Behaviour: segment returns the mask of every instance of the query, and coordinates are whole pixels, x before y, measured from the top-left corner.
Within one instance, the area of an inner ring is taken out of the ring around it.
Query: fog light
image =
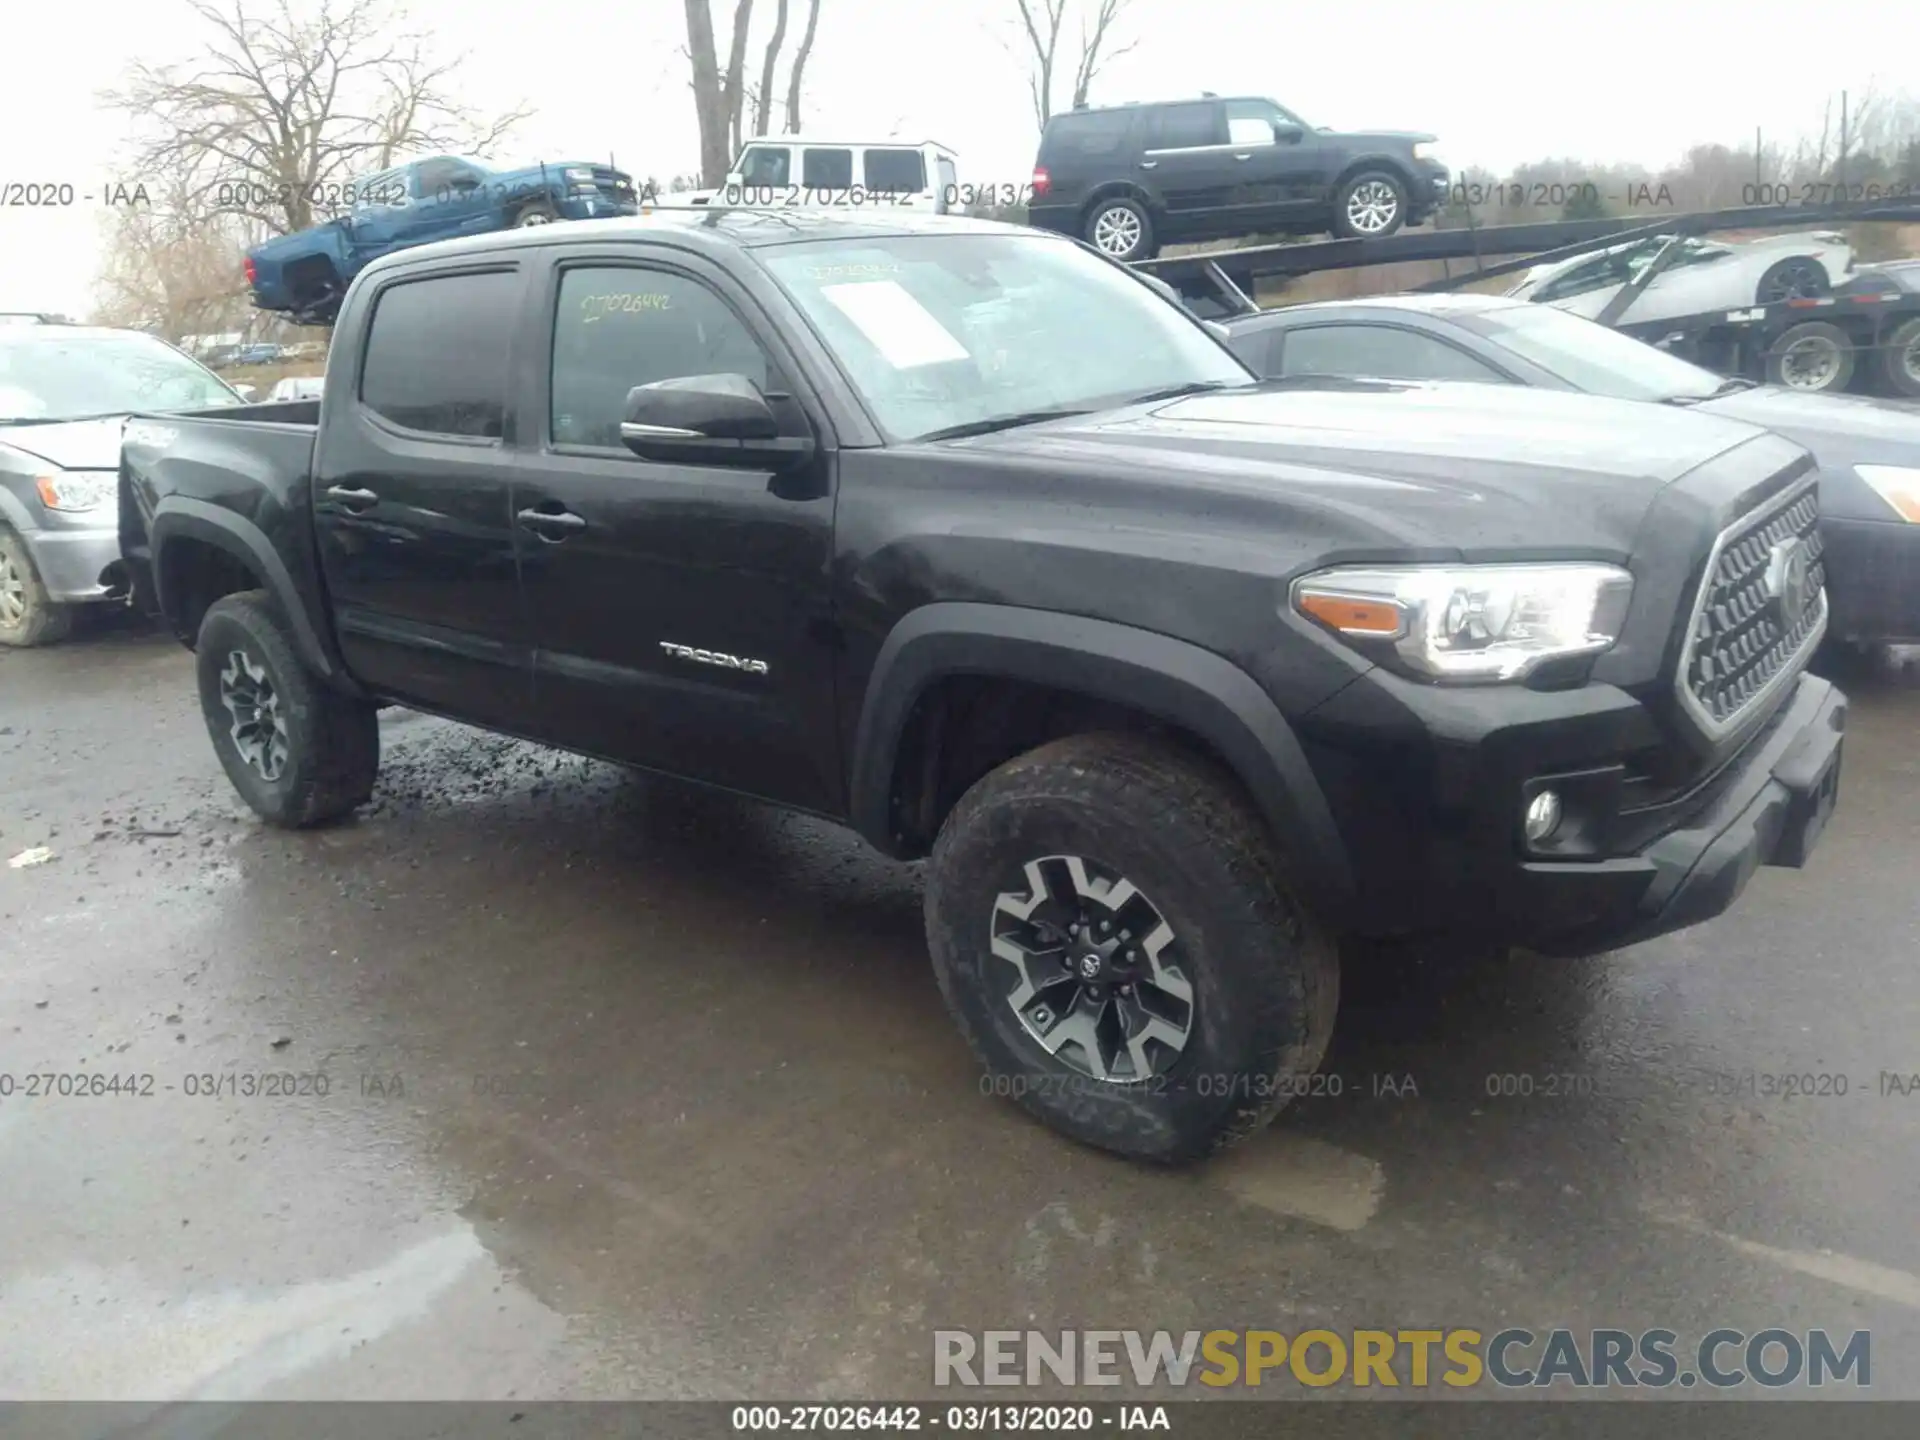
[[[1551,835],[1559,824],[1562,817],[1562,803],[1556,791],[1543,789],[1533,797],[1526,810],[1524,826],[1525,837],[1531,843],[1538,843]]]

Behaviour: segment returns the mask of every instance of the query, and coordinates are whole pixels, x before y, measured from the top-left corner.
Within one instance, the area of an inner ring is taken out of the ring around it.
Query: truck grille
[[[1827,612],[1815,485],[1811,479],[1723,530],[1711,555],[1681,659],[1678,688],[1683,705],[1708,736],[1717,739],[1735,729],[1787,681],[1824,632]]]

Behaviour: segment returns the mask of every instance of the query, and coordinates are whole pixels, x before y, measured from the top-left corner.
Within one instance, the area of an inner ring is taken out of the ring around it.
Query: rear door
[[[514,543],[512,464],[503,439],[513,421],[509,391],[515,325],[524,288],[520,270],[498,263],[402,273],[352,304],[362,314],[369,310],[357,374],[334,372],[323,405],[314,484],[316,530],[340,645],[351,671],[375,690],[396,700],[508,729],[525,726],[531,694],[531,650],[520,598]],[[343,329],[353,335],[360,321],[343,316]]]
[[[832,531],[831,464],[824,421],[803,392],[796,367],[751,299],[714,267],[681,252],[623,247],[600,256],[576,252],[545,279],[542,329],[552,364],[537,366],[540,389],[526,400],[544,432],[524,456],[519,497],[526,596],[536,644],[535,683],[542,733],[558,744],[817,810],[839,813],[842,787],[833,709],[833,635],[828,605]],[[746,375],[766,393],[789,433],[814,434],[824,445],[804,471],[777,475],[765,470],[642,460],[620,442],[625,397],[632,386],[709,372]],[[692,654],[756,662],[736,669]]]
[[[1158,198],[1163,214],[1163,239],[1179,235],[1223,235],[1237,233],[1240,223],[1237,212],[1244,197],[1245,174],[1230,150],[1223,103],[1212,100],[1159,105],[1149,113],[1145,148],[1138,163],[1143,185]]]

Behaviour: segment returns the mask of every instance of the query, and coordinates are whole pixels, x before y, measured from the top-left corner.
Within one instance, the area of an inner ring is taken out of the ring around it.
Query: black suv
[[[1320,233],[1366,238],[1390,235],[1406,224],[1418,224],[1445,202],[1448,169],[1422,152],[1435,136],[1409,132],[1338,133],[1313,127],[1268,98],[1209,96],[1201,99],[1074,110],[1049,119],[1035,165],[1029,218],[1032,225],[1085,239],[1116,260],[1149,259],[1162,243],[1220,240],[1259,232]]]

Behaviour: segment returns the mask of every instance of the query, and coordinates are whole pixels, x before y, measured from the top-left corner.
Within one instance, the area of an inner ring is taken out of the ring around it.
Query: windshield
[[[139,411],[190,409],[241,403],[241,397],[208,370],[156,339],[138,333],[49,334],[0,343],[0,424],[47,422],[118,415]]]
[[[797,244],[761,249],[759,257],[820,333],[889,438],[897,442],[1047,415],[1107,408],[1159,391],[1254,384],[1253,376],[1196,321],[1118,267],[1066,242],[1018,234],[942,234]]]
[[[1488,312],[1461,314],[1459,322],[1584,392],[1614,398],[1661,401],[1708,398],[1723,387],[1722,377],[1612,329],[1545,305],[1528,305]]]

